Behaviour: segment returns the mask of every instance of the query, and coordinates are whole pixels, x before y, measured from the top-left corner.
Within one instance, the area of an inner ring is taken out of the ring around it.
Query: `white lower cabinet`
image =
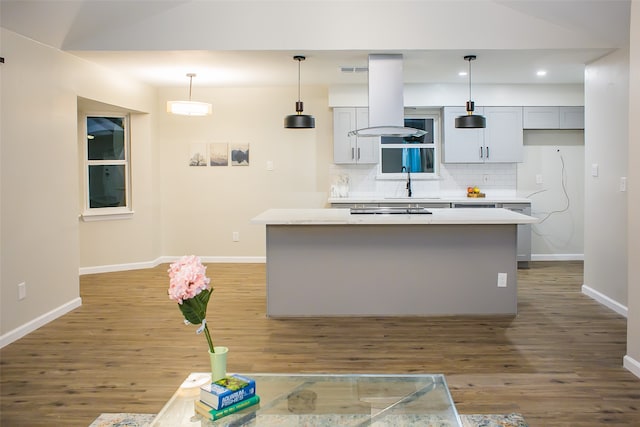
[[[532,228],[531,224],[519,224],[517,227],[517,259],[519,267],[526,268],[528,267],[531,260],[532,247]],[[531,215],[531,203],[505,203],[501,206],[506,209],[526,215]]]
[[[488,125],[483,129],[461,129],[455,128],[455,118],[462,115],[466,114],[465,107],[444,107],[443,116],[443,147],[442,162],[447,163],[514,163],[523,161],[523,124],[522,107],[477,107],[474,114],[485,115]]]
[[[347,134],[351,131],[368,127],[368,109],[363,107],[337,107],[333,109],[334,149],[334,164],[377,164],[379,159],[379,137],[362,137],[350,136]]]

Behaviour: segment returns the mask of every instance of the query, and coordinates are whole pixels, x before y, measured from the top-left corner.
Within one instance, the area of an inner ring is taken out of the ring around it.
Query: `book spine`
[[[207,393],[202,393],[200,397],[202,401],[206,403],[215,409],[219,410],[232,405],[255,395],[255,387],[245,387],[245,388],[232,392],[228,394],[218,396],[218,395]]]
[[[250,385],[243,388],[229,393],[221,396],[219,398],[218,408],[219,410],[230,406],[235,404],[255,395],[255,385]]]
[[[195,404],[195,409],[197,413],[205,417],[209,420],[217,420],[223,417],[234,413],[257,404],[259,403],[260,399],[258,395],[255,395],[228,407],[219,410],[213,409],[206,410],[209,406],[202,402],[196,401]]]
[[[212,389],[208,391],[201,388],[201,400],[213,407],[215,409],[222,409],[255,395],[256,387],[255,382],[253,379],[237,376],[249,384],[246,386],[238,390],[228,390],[223,393],[217,393]]]

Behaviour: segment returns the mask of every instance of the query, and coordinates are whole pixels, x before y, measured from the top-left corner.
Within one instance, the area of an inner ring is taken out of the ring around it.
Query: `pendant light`
[[[167,112],[178,115],[197,116],[203,116],[212,114],[212,104],[208,103],[192,101],[191,99],[192,95],[192,81],[196,74],[194,73],[189,73],[185,75],[190,78],[189,89],[189,101],[167,101]]]
[[[455,128],[486,128],[486,120],[484,116],[478,115],[473,115],[474,107],[474,103],[471,99],[471,61],[476,59],[476,55],[468,55],[464,56],[464,60],[469,61],[469,99],[466,103],[466,107],[467,115],[460,116],[455,119]]]
[[[284,127],[292,129],[315,128],[315,120],[314,116],[302,114],[303,110],[303,103],[300,99],[300,63],[306,59],[305,56],[298,55],[293,57],[294,60],[298,61],[298,100],[296,103],[296,114],[286,116],[284,120]]]

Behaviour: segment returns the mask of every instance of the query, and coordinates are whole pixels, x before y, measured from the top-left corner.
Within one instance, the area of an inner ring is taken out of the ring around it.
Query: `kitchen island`
[[[430,214],[352,214],[349,209],[270,209],[252,219],[252,223],[266,225],[267,315],[271,317],[312,316],[348,316],[451,315],[473,314],[512,315],[517,313],[516,225],[535,223],[538,219],[502,208],[488,209],[429,209]]]

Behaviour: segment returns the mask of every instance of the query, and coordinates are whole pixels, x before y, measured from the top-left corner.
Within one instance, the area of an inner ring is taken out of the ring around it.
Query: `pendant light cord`
[[[294,55],[294,60],[298,61],[298,100],[296,103],[296,113],[301,114],[303,110],[303,104],[301,100],[301,62],[306,59],[304,56],[299,55],[295,56]]]
[[[472,58],[470,58],[468,59],[469,77],[469,100],[472,100],[471,89],[471,64]]]
[[[298,101],[302,100],[301,99],[301,89],[300,91],[301,81],[300,77],[301,75],[301,63],[302,59],[301,57],[297,57],[298,65]]]
[[[190,78],[189,93],[189,102],[191,102],[192,96],[192,81],[194,76],[195,78],[196,74],[194,73],[189,73],[186,75]]]

